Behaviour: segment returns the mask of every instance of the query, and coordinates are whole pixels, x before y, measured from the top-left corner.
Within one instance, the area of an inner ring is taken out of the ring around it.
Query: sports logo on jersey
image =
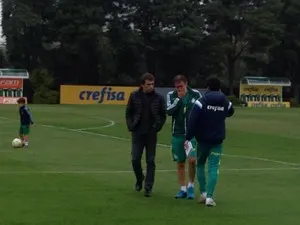
[[[208,105],[207,108],[209,110],[216,111],[214,112],[219,111],[224,111],[224,107],[218,106],[214,106]]]

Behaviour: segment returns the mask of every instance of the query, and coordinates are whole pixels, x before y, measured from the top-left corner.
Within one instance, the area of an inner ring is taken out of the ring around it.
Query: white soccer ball
[[[13,138],[12,145],[14,148],[18,148],[22,147],[22,140],[19,138],[15,138],[14,140]]]

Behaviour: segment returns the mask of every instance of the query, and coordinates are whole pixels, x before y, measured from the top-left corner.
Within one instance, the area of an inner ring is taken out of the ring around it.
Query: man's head
[[[22,106],[26,104],[26,102],[25,98],[22,98],[22,97],[18,99],[17,102],[19,105],[20,106]]]
[[[141,85],[143,92],[148,93],[152,92],[154,89],[154,87],[155,79],[153,75],[149,73],[146,73],[142,75],[141,80]]]
[[[184,75],[176,75],[173,80],[173,81],[175,88],[177,91],[179,95],[184,96],[187,92],[187,88],[188,84],[187,79]]]
[[[219,91],[221,87],[221,84],[220,80],[216,77],[211,77],[209,78],[208,78],[206,82],[207,84],[207,88],[212,91]]]

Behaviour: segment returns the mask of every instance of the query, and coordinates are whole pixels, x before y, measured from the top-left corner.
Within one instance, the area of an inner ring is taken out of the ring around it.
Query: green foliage
[[[291,107],[300,107],[300,104],[298,102],[296,98],[291,98],[290,101]]]
[[[30,79],[34,93],[33,98],[33,102],[39,104],[51,104],[58,103],[59,101],[58,96],[59,98],[59,92],[53,89],[54,78],[53,77],[48,71],[48,70],[41,68],[37,69],[35,69],[31,74]]]
[[[231,101],[234,106],[240,106],[244,107],[247,106],[247,103],[244,101],[240,99],[233,95],[227,97],[229,101]]]
[[[51,88],[53,84],[54,80],[53,76],[51,75],[47,69],[41,68],[39,68],[34,70],[29,74],[31,74],[30,79],[30,81],[34,90],[36,90],[40,88],[42,86],[49,88]]]
[[[170,86],[174,75],[181,73],[200,86],[209,75],[216,75],[225,80],[232,93],[233,87],[238,85],[239,78],[244,75],[277,76],[284,76],[290,78],[294,84],[300,82],[300,1],[296,0],[283,1],[279,0],[258,0],[254,1],[242,0],[230,1],[220,0],[200,1],[188,0],[167,0],[163,1],[151,0],[117,0],[113,1],[97,0],[31,0],[7,0],[2,2],[2,21],[3,33],[6,38],[7,59],[10,65],[16,68],[25,68],[31,71],[37,68],[47,68],[61,83],[89,85],[105,84],[118,85],[126,84],[131,85],[138,84],[140,75],[147,71],[155,74],[158,85]]]
[[[283,27],[277,19],[282,7],[281,0],[254,1],[250,5],[248,0],[231,1],[215,0],[210,3],[204,4],[203,8],[208,18],[207,23],[208,30],[212,35],[209,37],[215,40],[211,50],[217,52],[224,56],[219,59],[224,66],[224,73],[226,73],[228,82],[227,83],[231,90],[231,94],[234,85],[234,81],[240,78],[238,75],[243,73],[238,70],[239,64],[242,64],[242,59],[245,55],[254,54],[258,52],[267,52],[270,47],[278,43],[278,39],[282,33]]]
[[[7,57],[5,51],[5,49],[4,48],[0,48],[0,68],[4,68],[8,67],[8,62]]]
[[[35,91],[33,97],[33,103],[38,104],[55,104],[59,103],[59,92],[54,90],[52,90],[43,86]]]

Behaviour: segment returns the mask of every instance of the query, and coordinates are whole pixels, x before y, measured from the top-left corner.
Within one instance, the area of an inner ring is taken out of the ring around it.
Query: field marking
[[[77,133],[90,135],[102,137],[119,140],[126,141],[130,141],[130,139],[122,137],[115,136],[103,134],[92,132],[87,131],[83,130],[78,130],[64,127],[58,126],[49,125],[45,124],[37,124],[43,127],[57,129],[63,130],[71,132],[75,132]],[[246,156],[236,155],[226,154],[222,154],[223,156],[235,158],[246,159],[260,161],[268,162],[285,165],[292,166],[300,166],[300,163],[295,163],[282,161],[264,158],[258,157]],[[158,143],[157,145],[161,147],[170,148],[170,145],[162,144]],[[17,121],[16,119],[12,119],[4,117],[0,117],[0,119],[8,120],[12,120]]]
[[[75,130],[70,129],[65,127],[61,127],[49,125],[39,125],[50,128],[59,129],[67,131],[71,131],[83,134],[85,134],[97,136],[114,139],[118,140],[129,141],[131,140],[127,138],[126,138],[109,135],[108,135],[97,133],[87,131]],[[274,160],[265,158],[246,156],[235,155],[227,154],[221,154],[224,156],[228,157],[246,159],[260,161],[268,162],[285,165],[294,166],[300,166],[300,163],[294,163],[282,161]],[[169,148],[170,148],[170,145],[162,144],[158,143],[157,145],[162,147]]]
[[[93,127],[80,128],[72,129],[70,127],[70,132],[71,130],[74,131],[81,131],[97,129],[102,129],[111,127],[115,125],[116,123],[116,122],[107,118],[101,117],[90,117],[92,118],[99,119],[109,122],[107,123],[109,124],[95,127]],[[16,121],[16,119],[11,119],[4,117],[0,117],[0,123],[7,123],[11,121]],[[54,128],[57,127],[58,129],[58,126],[47,125],[40,124],[38,124],[46,127],[50,127]],[[69,129],[68,127],[67,129]]]
[[[82,131],[96,129],[102,129],[111,127],[115,125],[117,123],[114,121],[106,118],[100,117],[90,117],[93,118],[100,119],[108,122],[109,124],[97,127],[89,127],[85,128],[75,129],[73,130]]]
[[[0,171],[0,175],[9,175],[13,174],[18,175],[24,175],[43,174],[120,174],[133,173],[133,171],[131,170],[86,170],[62,171],[54,171],[48,170],[50,171]],[[245,171],[251,172],[256,171],[256,172],[275,171],[300,171],[300,166],[299,168],[293,167],[289,167],[285,168],[230,168],[220,169],[220,171],[238,172]],[[167,173],[176,172],[176,170],[156,170],[156,172],[163,173]]]

